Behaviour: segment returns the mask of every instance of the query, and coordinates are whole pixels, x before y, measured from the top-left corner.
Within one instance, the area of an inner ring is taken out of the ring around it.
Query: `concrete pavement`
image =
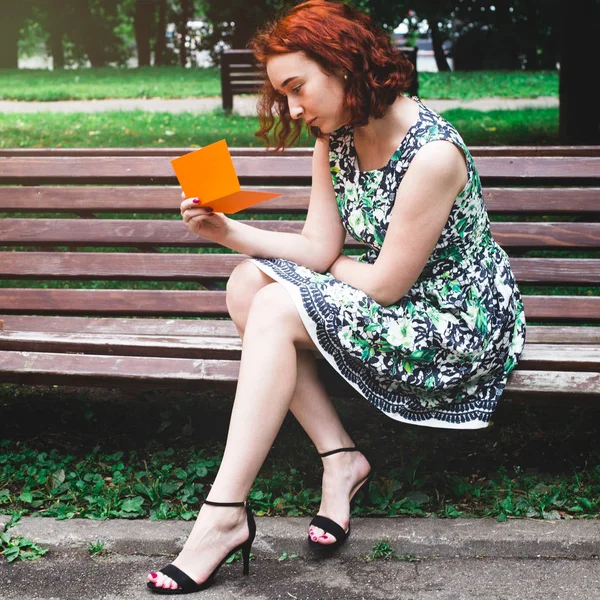
[[[0,113],[65,112],[81,112],[88,113],[108,111],[132,111],[137,110],[153,112],[164,112],[179,113],[183,112],[208,113],[221,107],[221,97],[173,99],[118,99],[44,102],[0,101]],[[468,109],[486,111],[499,109],[506,110],[528,108],[546,108],[558,106],[558,97],[539,97],[520,99],[487,98],[465,101],[457,100],[423,99],[424,103],[434,111],[439,112],[459,107]],[[255,115],[256,96],[235,96],[233,112],[243,116]]]
[[[307,518],[264,518],[257,518],[258,531],[249,578],[242,577],[240,564],[225,565],[219,574],[214,586],[197,597],[207,600],[226,598],[269,600],[294,598],[300,600],[375,600],[379,599],[434,600],[530,600],[540,598],[558,600],[596,600],[600,594],[600,520],[543,521],[513,520],[503,523],[482,519],[353,519],[353,534],[342,551],[333,558],[314,557],[305,544]],[[119,520],[105,521],[76,520],[64,521],[29,517],[10,530],[11,534],[25,536],[50,549],[46,557],[33,562],[8,564],[0,558],[0,597],[4,600],[98,600],[134,600],[151,597],[144,584],[146,572],[166,565],[182,546],[192,524],[178,521]],[[401,558],[369,560],[374,543],[386,541]],[[107,552],[105,556],[91,558],[87,549],[88,542],[104,540]]]

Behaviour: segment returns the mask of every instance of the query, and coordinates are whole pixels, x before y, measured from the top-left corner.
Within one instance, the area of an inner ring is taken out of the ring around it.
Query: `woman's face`
[[[318,127],[322,133],[327,134],[339,128],[347,119],[347,112],[344,107],[345,89],[342,77],[324,72],[318,63],[310,59],[302,51],[288,54],[276,55],[268,59],[266,67],[270,82],[277,91],[287,97],[288,106],[290,114],[293,119],[302,119],[311,126]]]

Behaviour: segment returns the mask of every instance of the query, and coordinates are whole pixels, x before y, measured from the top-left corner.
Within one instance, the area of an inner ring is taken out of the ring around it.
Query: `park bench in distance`
[[[237,379],[241,343],[226,312],[224,282],[243,256],[221,252],[198,254],[195,250],[215,245],[188,232],[179,218],[180,193],[168,157],[187,149],[120,149],[50,150],[5,150],[0,151],[0,261],[0,318],[5,322],[0,337],[0,381],[33,384],[58,384],[118,387],[203,389],[212,386],[232,387]],[[520,286],[539,286],[524,298],[529,325],[525,350],[520,365],[509,378],[506,398],[598,398],[600,386],[600,297],[572,293],[569,286],[596,287],[600,282],[600,148],[581,148],[532,148],[472,149],[481,175],[490,215],[505,218],[492,224],[495,237],[508,252]],[[289,218],[306,214],[310,180],[310,149],[269,156],[264,150],[234,149],[234,161],[243,186],[280,191],[284,195],[245,212],[241,217],[269,230],[299,231],[303,223]],[[98,281],[92,290],[43,287],[57,279],[74,287],[81,281]],[[586,253],[584,257],[543,256],[549,251]],[[565,290],[560,296],[543,293],[546,285]],[[196,289],[173,289],[172,282],[186,282]],[[160,289],[134,289],[141,284],[153,284]],[[346,248],[358,248],[356,241],[347,239]],[[531,249],[539,252],[537,258],[525,255]]]
[[[257,94],[261,91],[265,76],[263,67],[255,59],[251,50],[241,49],[228,49],[221,54],[221,85],[222,107],[224,111],[233,111],[233,96],[241,94]],[[401,47],[401,49],[414,66],[415,70],[413,81],[408,93],[414,96],[418,95],[418,75],[416,69],[417,47]]]

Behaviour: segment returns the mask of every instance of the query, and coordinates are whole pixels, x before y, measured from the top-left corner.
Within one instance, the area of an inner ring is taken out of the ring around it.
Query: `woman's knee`
[[[238,326],[244,326],[255,294],[261,289],[273,282],[273,279],[269,277],[257,267],[249,261],[242,261],[233,271],[227,283],[226,290],[226,302],[229,313],[231,317]]]

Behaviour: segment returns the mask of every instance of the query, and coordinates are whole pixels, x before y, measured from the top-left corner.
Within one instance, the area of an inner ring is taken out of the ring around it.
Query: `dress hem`
[[[382,413],[391,419],[408,424],[441,429],[452,429],[473,430],[487,428],[490,423],[479,419],[473,419],[465,422],[455,423],[435,419],[419,420],[411,420],[394,413],[387,412],[376,406],[355,383],[343,375],[334,358],[322,346],[319,342],[315,323],[310,317],[304,307],[298,287],[281,276],[270,267],[261,261],[251,258],[247,259],[263,272],[280,284],[288,291],[297,309],[301,319],[309,335],[321,354],[340,376],[364,398]]]

